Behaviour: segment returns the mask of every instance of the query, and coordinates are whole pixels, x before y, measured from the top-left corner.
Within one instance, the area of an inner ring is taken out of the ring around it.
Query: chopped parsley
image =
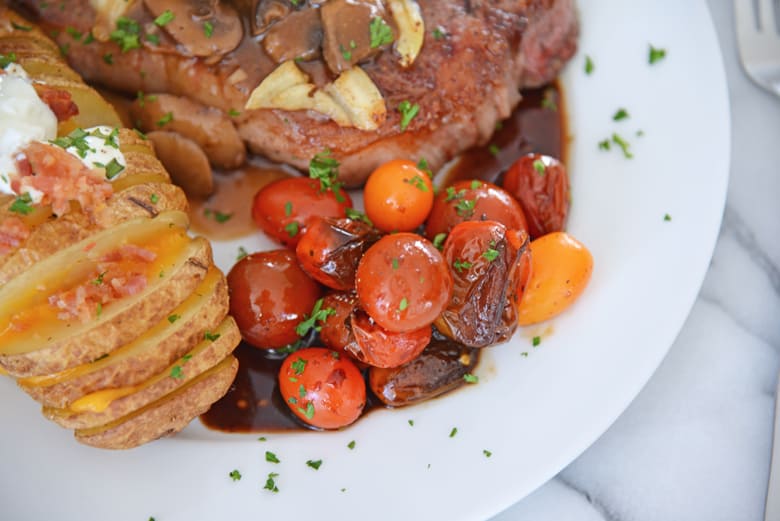
[[[284,215],[289,217],[292,213],[292,209],[293,209],[291,201],[286,201],[284,207]]]
[[[633,158],[633,154],[629,151],[630,144],[626,141],[619,135],[616,133],[612,133],[612,142],[619,146],[621,149],[625,158],[629,159]]]
[[[309,177],[320,181],[320,191],[323,192],[329,190],[333,191],[338,202],[343,202],[344,199],[340,192],[341,183],[337,182],[339,162],[335,158],[331,157],[331,152],[328,148],[317,154],[310,160],[309,169]]]
[[[369,24],[370,40],[370,47],[373,49],[383,45],[392,43],[394,40],[393,32],[390,26],[380,17],[374,17]]]
[[[433,240],[433,244],[437,249],[441,250],[443,246],[445,239],[446,241],[447,234],[443,232],[442,232],[435,235]]]
[[[156,18],[153,23],[160,27],[163,27],[172,21],[175,17],[174,13],[170,9],[166,9],[165,11]]]
[[[475,384],[473,383],[478,383],[479,380],[477,376],[470,373],[463,374],[463,378],[465,382]]]
[[[133,49],[140,48],[140,39],[139,41],[140,27],[137,21],[123,16],[116,20],[116,29],[110,33],[110,39],[119,45],[123,53]]]
[[[352,208],[346,208],[345,213],[347,218],[358,221],[361,221],[373,227],[373,223],[364,213],[359,211]]]
[[[101,273],[92,281],[92,285],[98,286],[103,284],[104,280],[104,276],[105,276],[107,272],[105,271]]]
[[[410,426],[414,426],[414,420],[409,418],[408,423]]]
[[[307,362],[299,356],[295,361],[292,362],[291,367],[296,375],[300,376],[304,373]]]
[[[403,297],[400,302],[398,307],[399,311],[403,311],[407,309],[408,307],[408,301],[406,297]]]
[[[241,112],[235,109],[231,108],[228,112],[228,115],[232,117],[237,117],[241,115]]]
[[[177,379],[181,379],[185,376],[182,368],[180,365],[176,365],[171,369],[170,376],[172,378]]]
[[[110,180],[114,178],[122,172],[126,168],[118,162],[116,158],[112,158],[110,162],[104,166],[106,178]]]
[[[670,215],[671,214],[666,213],[664,216],[663,220],[666,222],[671,221],[672,219]]]
[[[137,93],[137,99],[138,103],[141,108],[145,107],[146,102],[153,102],[157,101],[157,95],[147,95],[142,91],[139,90]]]
[[[298,234],[300,230],[300,226],[298,222],[296,221],[291,221],[284,226],[284,230],[287,232],[290,237],[294,237]]]
[[[153,204],[157,204],[159,200],[159,195],[155,193],[152,193],[149,198],[152,203]]]
[[[272,472],[268,474],[266,482],[263,488],[270,491],[278,494],[279,490],[275,483],[275,478],[279,477],[279,473]]]
[[[453,263],[453,267],[458,273],[462,273],[464,271],[462,270],[467,270],[472,267],[472,263],[467,261],[459,260],[461,259],[456,259]]]
[[[490,262],[491,262],[497,259],[499,255],[499,251],[491,247],[484,252],[482,253],[482,257],[486,259]]]
[[[14,22],[11,22],[12,27],[16,30],[25,31],[23,32],[28,32],[32,30],[32,26],[26,26],[18,24]]]
[[[355,440],[351,440],[347,445],[347,447],[351,450],[353,450],[355,448],[356,444]]]
[[[464,188],[457,192],[453,189],[455,188],[451,186],[446,188],[445,193],[446,193],[445,202],[449,202],[456,199],[461,199],[465,197],[466,191]]]
[[[221,224],[226,222],[233,217],[233,213],[225,213],[218,210],[214,210],[206,208],[204,211],[204,216],[208,218],[213,218],[216,222]]]
[[[587,75],[591,75],[595,68],[594,63],[592,59],[589,55],[585,55],[585,64],[584,68],[585,72]]]
[[[146,34],[145,37],[146,40],[156,46],[160,44],[160,39],[158,35],[154,34]]]
[[[244,247],[239,245],[237,257],[236,259],[237,261],[242,259],[248,255],[248,253]]]
[[[484,449],[483,450],[483,455],[484,453],[485,457],[489,457],[488,458],[492,456],[492,452],[490,450]]]
[[[318,460],[310,460],[306,461],[306,465],[311,468],[318,470],[322,464],[322,460]]]
[[[162,127],[169,123],[173,120],[173,113],[169,111],[165,114],[158,120],[157,120],[156,124],[158,127]]]
[[[450,432],[449,437],[452,438],[456,435],[458,431],[457,427],[453,427],[451,431]]]
[[[545,175],[546,171],[546,167],[544,163],[541,159],[537,159],[533,161],[533,167],[536,172],[541,176]]]
[[[397,258],[392,258],[391,262],[392,268],[393,270],[397,270],[399,267],[399,259]]]
[[[237,481],[241,479],[242,477],[241,473],[237,470],[234,470],[229,473],[229,477],[234,481]]]
[[[277,456],[273,452],[267,451],[265,453],[265,459],[267,462],[276,463],[280,463],[280,461]]]
[[[312,402],[308,402],[306,409],[299,407],[296,409],[300,412],[309,420],[313,418],[315,411],[314,406]]]
[[[211,38],[213,34],[214,28],[213,24],[209,21],[205,21],[203,26],[204,34],[207,38]]]
[[[310,315],[297,325],[295,330],[298,335],[302,337],[306,335],[312,329],[320,332],[321,326],[317,325],[317,322],[323,322],[330,316],[336,313],[335,309],[331,308],[322,309],[323,299],[322,297],[315,302]]]
[[[17,197],[16,198],[9,208],[10,211],[16,213],[24,215],[28,215],[34,211],[32,204],[32,199],[29,193],[25,192],[25,193]]]
[[[612,120],[617,121],[619,121],[628,118],[629,116],[628,112],[623,108],[619,108],[613,116]]]
[[[180,315],[176,314],[172,314],[167,317],[168,321],[172,324],[179,320],[181,317]]]
[[[414,186],[414,187],[423,192],[427,192],[429,191],[428,187],[425,182],[424,179],[417,175],[413,175],[411,179],[404,179],[403,181]]]
[[[459,216],[467,218],[472,216],[476,205],[476,200],[466,199],[462,199],[457,202],[455,206],[456,212]]]
[[[610,150],[611,146],[610,145],[610,141],[607,139],[600,141],[598,144],[599,149],[607,151]]]
[[[555,98],[555,91],[552,89],[546,89],[544,92],[543,98],[541,102],[541,107],[548,110],[557,111],[558,107]]]
[[[433,172],[432,172],[426,159],[421,157],[417,164],[417,168],[424,172],[428,177],[432,179],[433,177]]]
[[[492,156],[496,157],[500,154],[500,150],[499,146],[494,143],[491,143],[488,147],[489,152]]]
[[[442,28],[437,26],[432,31],[432,35],[435,40],[440,40],[446,37],[446,33]]]
[[[344,60],[348,62],[351,61],[352,57],[352,53],[344,48],[343,45],[339,45],[339,49]]]
[[[67,34],[69,34],[73,39],[77,41],[80,40],[83,35],[82,33],[73,27],[69,26],[68,25],[65,30]]]
[[[102,58],[105,63],[109,65],[113,65],[113,54],[111,53],[107,53],[103,55]]]
[[[401,131],[405,131],[412,119],[418,115],[420,108],[419,103],[412,104],[407,100],[403,100],[398,105],[397,109],[401,114],[401,118],[400,125]]]
[[[662,60],[666,57],[666,50],[662,48],[655,48],[651,43],[649,46],[648,59],[648,63],[652,65]]]
[[[7,54],[0,54],[0,68],[5,68],[12,63],[14,63],[17,61],[17,57],[15,53],[12,52]]]
[[[204,339],[213,342],[219,339],[221,335],[217,333],[213,333],[209,331],[205,331],[207,332],[204,332]]]
[[[539,336],[534,336],[532,339],[532,346],[535,347],[539,346],[541,342],[541,337]]]

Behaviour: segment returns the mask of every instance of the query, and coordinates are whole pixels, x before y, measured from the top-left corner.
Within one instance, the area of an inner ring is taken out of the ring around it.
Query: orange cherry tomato
[[[593,258],[588,249],[565,232],[553,232],[532,241],[530,245],[531,255],[531,276],[518,306],[518,323],[524,326],[534,324],[554,317],[569,307],[582,293],[590,280],[593,268]]]
[[[279,372],[279,388],[285,403],[296,416],[304,422],[312,426],[324,429],[336,429],[351,424],[360,416],[366,401],[366,386],[361,372],[351,360],[335,351],[319,347],[299,349],[290,355],[283,362]]]
[[[312,220],[323,217],[346,218],[346,209],[352,207],[352,201],[348,194],[340,188],[321,191],[319,180],[302,177],[292,177],[277,180],[266,185],[258,191],[253,200],[252,213],[253,220],[263,231],[286,246],[294,248]]]
[[[434,191],[430,177],[409,160],[392,160],[378,167],[369,177],[364,188],[364,203],[366,215],[378,229],[386,232],[414,230],[424,222],[433,205]]]
[[[424,237],[411,233],[397,233],[385,236],[369,248],[363,256],[358,266],[356,276],[356,288],[359,305],[384,329],[394,332],[407,332],[430,325],[449,303],[453,285],[452,276],[440,252]]]

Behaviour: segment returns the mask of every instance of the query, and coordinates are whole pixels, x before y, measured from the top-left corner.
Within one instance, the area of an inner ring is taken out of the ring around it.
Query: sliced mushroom
[[[375,130],[386,119],[386,107],[383,97],[366,73],[359,67],[355,67],[345,72],[332,83],[320,89],[290,60],[277,67],[252,93],[245,106],[246,109],[312,110],[327,116],[341,126],[350,126],[365,130]]]
[[[204,106],[187,98],[167,94],[147,95],[134,102],[131,108],[131,115],[134,123],[143,131],[162,130],[176,132],[194,141],[205,153],[213,166],[226,169],[235,168],[243,164],[246,159],[246,148],[230,118],[216,108]]]
[[[227,3],[216,0],[144,0],[145,5],[156,18],[168,10],[173,14],[173,19],[162,27],[190,54],[201,57],[226,54],[238,46],[243,36],[243,31],[241,21],[236,10]]]
[[[395,48],[401,57],[400,62],[403,67],[407,67],[411,65],[419,54],[423,44],[425,31],[425,27],[421,11],[418,3],[414,0],[389,0],[389,7],[399,31]]]
[[[203,198],[211,194],[214,189],[212,172],[207,158],[203,151],[194,141],[174,132],[164,131],[153,131],[146,135],[152,141],[157,156],[170,175],[172,182],[181,187],[188,196],[199,198]]]
[[[253,34],[257,35],[266,31],[272,24],[285,18],[291,11],[291,4],[285,0],[259,0],[254,10]]]
[[[349,69],[354,65],[375,55],[388,46],[390,42],[385,42],[380,45],[371,46],[371,32],[370,27],[373,20],[379,18],[383,24],[389,27],[386,22],[387,14],[381,0],[328,0],[320,9],[324,34],[323,43],[323,54],[328,67],[336,74]]]
[[[322,40],[322,27],[320,18],[319,9],[311,8],[291,13],[276,23],[268,30],[263,41],[263,45],[268,55],[278,63],[296,59],[310,60],[319,56]]]

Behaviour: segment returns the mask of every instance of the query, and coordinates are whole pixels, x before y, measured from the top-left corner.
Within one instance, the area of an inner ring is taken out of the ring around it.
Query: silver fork
[[[748,76],[756,83],[768,91],[780,96],[780,34],[776,23],[775,12],[775,2],[771,0],[734,0],[734,9],[737,40],[742,64]]]

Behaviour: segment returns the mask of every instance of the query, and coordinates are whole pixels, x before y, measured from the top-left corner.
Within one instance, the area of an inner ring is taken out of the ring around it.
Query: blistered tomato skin
[[[296,246],[296,254],[302,268],[313,278],[325,285],[336,290],[346,291],[354,289],[356,269],[364,251],[380,238],[379,232],[364,222],[354,220],[326,218],[312,220]]]
[[[527,220],[529,234],[534,239],[551,232],[563,230],[568,214],[570,199],[569,179],[565,165],[560,161],[552,157],[539,154],[528,154],[518,159],[505,174],[503,185],[504,189],[515,197],[521,203]]]
[[[242,259],[232,268],[227,277],[230,294],[230,313],[235,319],[245,341],[258,348],[265,349],[280,348],[299,340],[295,328],[311,311],[322,292],[321,287],[300,269],[294,253],[285,249],[250,254]]]
[[[335,351],[319,347],[299,349],[286,358],[279,371],[279,388],[284,400],[294,415],[307,424],[322,429],[337,429],[352,424],[360,415],[366,403],[366,387],[362,374],[351,360]]]
[[[430,342],[432,334],[432,329],[430,324],[414,330],[402,332],[392,332],[381,327],[367,314],[363,310],[357,309],[351,315],[350,323],[353,339],[345,348],[359,361],[375,367],[386,368],[398,367],[416,358]]]
[[[581,295],[590,280],[593,269],[593,257],[587,248],[571,236],[563,232],[553,232],[532,241],[530,245],[531,257],[531,276],[518,307],[519,324],[525,326],[548,320],[564,311]]]
[[[368,178],[364,188],[364,204],[367,216],[378,229],[386,232],[403,231],[413,231],[424,222],[433,205],[434,191],[430,177],[409,160],[392,160],[378,167]]]
[[[352,335],[351,330],[348,324],[352,313],[355,308],[357,300],[354,293],[346,292],[333,292],[324,297],[322,305],[322,309],[332,309],[334,312],[328,315],[326,319],[321,323],[320,338],[324,345],[329,348],[338,351],[342,351],[352,339]]]
[[[490,183],[478,180],[461,180],[439,192],[434,201],[432,209],[425,225],[425,236],[432,241],[438,234],[447,233],[459,222],[493,220],[501,223],[510,229],[521,230],[527,230],[527,224],[523,209],[516,199],[505,190],[498,186]]]
[[[258,191],[253,200],[252,215],[254,222],[266,233],[286,246],[294,248],[313,219],[327,217],[346,218],[346,209],[352,207],[352,201],[348,194],[340,189],[322,191],[318,180],[301,177],[290,177],[271,182]]]
[[[431,324],[446,306],[451,296],[453,282],[449,271],[440,252],[426,238],[410,233],[398,233],[385,236],[368,249],[358,265],[356,280],[356,287],[359,305],[383,328],[392,332],[405,332],[415,330]]]

